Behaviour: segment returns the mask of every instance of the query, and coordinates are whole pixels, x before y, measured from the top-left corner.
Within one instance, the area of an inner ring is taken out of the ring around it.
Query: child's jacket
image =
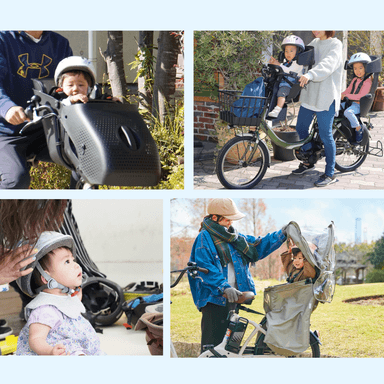
[[[306,279],[307,278],[315,278],[316,274],[315,268],[306,260],[304,260],[304,265],[302,269],[298,269],[293,265],[292,254],[287,251],[281,254],[281,258],[283,265],[284,269],[288,276],[287,281],[290,283]]]

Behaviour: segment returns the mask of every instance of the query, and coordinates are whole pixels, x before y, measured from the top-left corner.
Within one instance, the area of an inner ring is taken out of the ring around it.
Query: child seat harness
[[[296,274],[293,274],[294,271],[290,272],[290,273],[287,279],[285,280],[289,283],[293,283],[294,281],[297,277],[303,270],[303,268],[301,268],[301,270],[300,268]]]
[[[357,77],[356,76],[353,80],[353,84],[351,92],[351,94],[358,94],[360,91],[363,85],[363,84],[372,74],[371,75],[370,73],[365,75],[360,83],[356,89],[355,91],[356,81]]]

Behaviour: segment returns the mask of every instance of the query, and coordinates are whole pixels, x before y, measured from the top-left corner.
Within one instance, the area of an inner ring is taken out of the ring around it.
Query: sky
[[[310,228],[321,230],[325,228],[333,221],[335,225],[336,242],[355,243],[355,230],[356,218],[361,218],[362,241],[370,242],[376,240],[382,236],[384,232],[384,199],[345,198],[341,199],[329,198],[320,199],[300,198],[291,198],[287,199],[275,198],[265,198],[263,200],[267,207],[266,218],[271,217],[274,221],[276,229],[280,228],[291,221],[296,221],[302,229]],[[186,204],[184,199],[178,199],[177,204],[171,204],[171,220],[179,224],[172,227],[171,235],[178,233],[184,227],[188,224],[190,214],[185,210],[179,208]],[[247,219],[246,217],[235,224],[236,228],[241,232],[242,227],[241,222]],[[233,199],[238,204],[243,199]],[[178,206],[178,210],[173,208]]]

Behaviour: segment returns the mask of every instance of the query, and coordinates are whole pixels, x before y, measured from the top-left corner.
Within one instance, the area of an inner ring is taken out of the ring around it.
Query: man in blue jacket
[[[249,263],[258,261],[266,257],[281,246],[286,239],[286,226],[279,231],[268,234],[263,238],[239,234],[231,225],[233,221],[242,219],[245,215],[238,210],[234,202],[227,198],[218,198],[210,201],[207,209],[208,215],[204,218],[200,232],[194,243],[191,254],[190,261],[195,263],[200,267],[208,269],[208,274],[200,274],[201,279],[189,277],[191,292],[197,309],[202,312],[201,329],[202,333],[201,342],[201,349],[202,353],[205,345],[218,345],[224,337],[227,327],[227,317],[232,303],[236,301],[241,292],[250,291],[256,294],[255,287],[249,268]],[[227,299],[222,295],[226,294]]]
[[[30,183],[29,168],[26,158],[29,152],[38,152],[38,160],[50,161],[45,138],[42,130],[27,136],[20,136],[19,132],[27,120],[24,110],[27,105],[27,101],[33,96],[32,85],[32,78],[40,79],[53,78],[57,64],[64,58],[72,55],[72,51],[66,38],[54,32],[46,31],[1,31],[0,36],[0,179],[0,189],[23,189],[28,188]]]

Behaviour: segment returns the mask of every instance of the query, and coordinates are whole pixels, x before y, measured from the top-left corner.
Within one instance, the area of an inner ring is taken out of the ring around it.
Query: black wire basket
[[[262,112],[265,104],[266,97],[252,96],[242,96],[242,91],[228,90],[218,90],[220,114],[220,119],[226,122],[231,126],[256,126],[260,125]]]

